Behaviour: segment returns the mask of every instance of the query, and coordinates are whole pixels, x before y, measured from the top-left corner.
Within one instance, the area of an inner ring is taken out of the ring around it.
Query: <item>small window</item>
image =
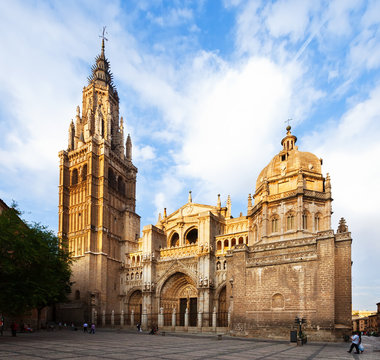
[[[87,176],[87,164],[85,164],[82,170],[82,181],[86,180]]]
[[[320,229],[320,218],[318,214],[315,216],[315,231],[319,231]]]
[[[76,169],[75,168],[72,172],[71,185],[76,185],[78,182],[78,170]]]
[[[289,214],[287,217],[287,230],[291,230],[295,228],[294,227],[295,221],[294,220],[295,218],[293,214]]]
[[[307,213],[303,213],[302,217],[302,221],[303,229],[306,230],[307,230],[308,226],[308,218]]]
[[[281,161],[285,161],[286,159],[286,154],[282,154],[284,155],[281,155]]]
[[[273,218],[272,221],[272,233],[278,232],[278,220],[277,218]]]

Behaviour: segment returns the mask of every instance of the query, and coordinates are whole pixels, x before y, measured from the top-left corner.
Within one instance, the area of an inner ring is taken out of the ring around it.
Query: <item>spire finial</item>
[[[294,149],[294,148],[298,149],[295,146],[296,140],[297,142],[297,137],[291,134],[291,130],[290,121],[294,120],[290,118],[284,122],[288,124],[286,128],[287,134],[286,132],[286,136],[282,139],[281,144],[282,146],[283,144],[283,150],[285,151],[289,151]]]
[[[104,43],[105,45],[104,40],[108,41],[108,40],[105,36],[105,34],[109,34],[106,31],[106,26],[103,26],[102,36],[101,34],[99,37],[102,38],[102,46],[101,53],[104,57],[104,47],[105,49]]]
[[[188,203],[192,203],[192,192],[190,189],[188,199]]]
[[[221,206],[221,201],[220,194],[218,194],[217,201],[217,206],[220,210]]]

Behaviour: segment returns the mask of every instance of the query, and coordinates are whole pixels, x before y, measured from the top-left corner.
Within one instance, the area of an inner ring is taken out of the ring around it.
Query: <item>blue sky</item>
[[[373,309],[380,300],[380,244],[378,232],[380,195],[380,7],[380,1],[309,1],[299,0],[277,1],[106,1],[0,1],[0,29],[2,36],[0,56],[0,198],[9,203],[14,199],[30,221],[37,221],[57,230],[58,180],[58,151],[67,148],[67,131],[77,105],[81,105],[82,89],[86,84],[94,58],[100,51],[100,35],[103,24],[107,26],[106,54],[109,59],[120,98],[121,114],[132,137],[134,162],[139,169],[137,188],[137,211],[142,217],[142,225],[156,223],[158,214],[166,206],[169,214],[187,201],[188,190],[192,190],[194,203],[216,204],[218,192],[224,202],[231,195],[233,216],[246,212],[248,193],[254,193],[256,179],[262,169],[281,148],[280,142],[285,133],[285,119],[292,118],[293,133],[297,136],[300,150],[313,152],[324,160],[323,172],[331,175],[334,201],[332,226],[336,230],[340,216],[345,217],[353,238],[353,308]]]

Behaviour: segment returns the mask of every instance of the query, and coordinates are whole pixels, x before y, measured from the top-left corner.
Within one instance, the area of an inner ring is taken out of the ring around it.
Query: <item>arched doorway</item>
[[[134,319],[135,323],[140,322],[141,324],[142,304],[142,292],[139,290],[135,290],[131,295],[129,300],[128,311],[129,317],[131,314],[133,309],[134,313]]]
[[[171,315],[174,307],[176,309],[177,317],[176,326],[182,326],[186,325],[184,321],[186,309],[188,309],[189,317],[189,326],[196,326],[197,318],[197,295],[198,297],[196,286],[193,280],[186,274],[178,272],[169,277],[163,285],[160,296],[160,305],[164,310],[164,321],[166,326],[171,325]]]
[[[220,291],[218,299],[218,319],[217,326],[222,327],[227,327],[228,325],[228,314],[226,296],[226,287],[225,285],[221,291]]]

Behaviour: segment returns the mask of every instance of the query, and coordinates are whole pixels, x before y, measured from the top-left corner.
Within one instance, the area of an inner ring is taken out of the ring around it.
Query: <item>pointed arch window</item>
[[[279,220],[277,216],[274,216],[271,221],[272,231],[272,233],[274,233],[278,232],[278,224]]]
[[[293,213],[289,213],[287,216],[287,230],[293,230],[295,227],[295,217]]]
[[[316,214],[314,219],[315,229],[316,232],[320,231],[320,215],[318,214]]]
[[[76,185],[78,182],[78,171],[79,170],[75,169],[72,171],[71,184],[72,185]]]
[[[83,167],[82,172],[82,181],[85,181],[87,177],[87,165],[86,163]]]
[[[302,215],[302,228],[305,230],[307,230],[309,225],[308,217],[308,212],[306,211],[304,211]]]

